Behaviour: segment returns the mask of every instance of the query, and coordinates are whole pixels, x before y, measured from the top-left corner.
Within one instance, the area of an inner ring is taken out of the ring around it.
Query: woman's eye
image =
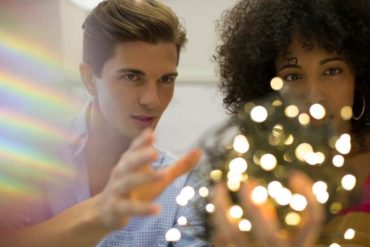
[[[338,68],[329,68],[331,69],[327,69],[324,73],[325,75],[329,75],[330,76],[340,74],[342,70]]]
[[[284,80],[287,81],[294,81],[302,78],[303,77],[299,74],[290,74],[288,75],[283,77]]]

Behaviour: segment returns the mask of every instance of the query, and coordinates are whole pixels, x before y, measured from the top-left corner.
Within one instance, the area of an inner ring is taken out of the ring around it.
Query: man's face
[[[171,43],[165,43],[151,44],[139,41],[125,42],[117,44],[114,55],[104,63],[101,77],[96,79],[96,97],[99,108],[110,130],[117,134],[131,138],[134,137],[147,127],[155,128],[162,114],[168,105],[172,98],[174,90],[174,84],[177,74],[177,53],[176,46]]]

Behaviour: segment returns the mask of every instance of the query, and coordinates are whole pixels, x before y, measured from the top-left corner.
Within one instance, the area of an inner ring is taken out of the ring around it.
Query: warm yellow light
[[[307,204],[307,201],[305,197],[299,194],[294,194],[290,203],[291,204],[289,204],[292,209],[296,211],[302,211],[306,208]]]
[[[181,194],[177,196],[176,199],[177,204],[181,206],[186,206],[188,203],[188,199],[183,195]]]
[[[223,174],[221,170],[213,170],[212,172],[211,170],[210,176],[212,180],[217,181],[218,181],[222,179],[222,177]]]
[[[341,203],[339,202],[335,202],[331,204],[330,207],[330,212],[333,214],[335,214],[342,210],[342,208],[343,208]]]
[[[274,107],[278,107],[283,105],[282,101],[278,100],[274,100],[272,103],[272,104]]]
[[[348,228],[344,234],[344,239],[349,240],[353,239],[355,236],[355,230],[351,228],[349,228],[349,230]]]
[[[344,161],[345,161],[343,156],[341,155],[335,155],[332,160],[333,165],[336,167],[342,167],[344,165]]]
[[[283,80],[279,77],[275,77],[271,80],[270,84],[271,88],[276,91],[278,91],[282,89],[284,84]]]
[[[303,125],[308,125],[310,122],[310,116],[306,113],[301,113],[298,118],[300,124]]]
[[[237,135],[234,139],[233,146],[234,150],[241,154],[242,154],[246,153],[249,149],[249,143],[247,139],[244,135]]]
[[[312,187],[312,190],[315,195],[323,192],[326,192],[328,187],[326,183],[322,181],[318,181],[314,183]]]
[[[243,209],[238,205],[233,205],[229,210],[229,214],[231,218],[236,219],[240,219],[243,215]]]
[[[285,218],[285,221],[287,225],[295,226],[300,224],[301,220],[301,216],[297,213],[295,212],[291,212],[287,214]]]
[[[313,149],[311,145],[307,143],[303,143],[299,145],[298,145],[295,150],[295,154],[298,159],[302,161],[305,161],[305,156],[308,154],[313,152]]]
[[[297,106],[295,105],[290,105],[286,107],[284,113],[285,111],[285,115],[290,118],[294,118],[294,117],[298,116],[299,112],[299,110]]]
[[[215,207],[214,204],[210,203],[208,203],[205,208],[208,213],[213,213],[215,211]]]
[[[329,247],[340,247],[342,246],[336,243],[332,243],[332,245],[331,243]]]
[[[338,152],[344,155],[349,153],[351,149],[351,138],[349,134],[342,134],[338,139],[335,144],[335,147]]]
[[[329,197],[329,193],[327,191],[323,191],[321,192],[320,192],[315,195],[316,197],[316,199],[319,203],[324,204],[328,201]]]
[[[183,226],[187,225],[187,218],[183,216],[179,217],[177,221],[178,225]]]
[[[292,194],[290,190],[286,188],[281,188],[279,192],[279,196],[275,197],[276,202],[280,205],[283,206],[285,206],[291,203],[292,199]]]
[[[258,186],[253,189],[251,196],[252,201],[256,204],[262,204],[267,201],[268,196],[268,192],[266,188],[262,186]]]
[[[230,178],[227,182],[227,186],[229,190],[235,192],[239,190],[240,188],[240,180],[230,180]]]
[[[166,241],[171,242],[175,242],[181,239],[181,234],[179,230],[175,228],[172,228],[168,230],[165,236],[166,240]]]
[[[261,106],[256,106],[251,110],[250,115],[252,120],[259,123],[263,122],[267,119],[268,113],[265,107]]]
[[[242,219],[242,221],[241,219],[238,225],[240,230],[240,231],[247,232],[248,232],[252,229],[252,225],[250,221],[246,219]]]
[[[201,187],[198,192],[200,193],[198,194],[202,197],[206,197],[209,195],[209,191],[208,188],[204,187]]]
[[[262,156],[260,160],[260,164],[262,168],[263,169],[267,171],[271,171],[272,170],[276,167],[277,163],[277,161],[274,155],[267,153]]]
[[[287,145],[291,145],[292,144],[294,140],[293,135],[289,135],[287,139],[285,140],[284,144]]]
[[[345,106],[341,109],[340,114],[343,120],[349,120],[351,119],[353,114],[352,109],[350,106]]]
[[[246,171],[247,169],[247,163],[245,159],[240,157],[238,157],[233,159],[232,159],[229,164],[229,170],[233,173],[242,173]]]
[[[188,186],[184,187],[181,191],[180,194],[188,200],[190,200],[195,196],[195,192],[194,188],[190,186]]]
[[[356,177],[351,174],[348,174],[344,176],[343,177],[341,181],[341,184],[344,189],[348,191],[352,190],[355,187],[356,183]]]
[[[318,120],[320,120],[324,118],[326,114],[326,110],[325,109],[321,104],[317,103],[312,105],[311,106],[309,110],[310,114],[313,118],[314,118]]]
[[[325,155],[321,152],[308,152],[304,157],[305,161],[309,164],[311,165],[322,164],[325,160]]]
[[[268,186],[267,185],[269,195],[273,198],[276,198],[280,196],[280,192],[282,188],[283,188],[281,183],[277,181],[273,181],[269,183]]]

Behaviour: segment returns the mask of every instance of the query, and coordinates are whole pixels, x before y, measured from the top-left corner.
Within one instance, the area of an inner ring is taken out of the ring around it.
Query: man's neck
[[[97,105],[97,102],[93,102],[89,118],[89,135],[85,151],[85,158],[87,165],[91,194],[94,195],[102,191],[108,181],[110,175],[113,168],[118,162],[122,154],[127,151],[132,140],[131,138],[125,137],[113,131],[108,125],[101,113]]]

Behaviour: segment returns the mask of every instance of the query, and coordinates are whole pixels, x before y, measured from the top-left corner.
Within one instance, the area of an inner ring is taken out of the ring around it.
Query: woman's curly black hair
[[[263,97],[273,92],[269,85],[270,80],[276,75],[275,66],[275,58],[286,53],[292,37],[297,34],[305,48],[310,49],[316,45],[330,52],[336,51],[345,57],[353,67],[356,74],[355,86],[368,101],[370,101],[370,92],[369,88],[370,76],[370,0],[240,0],[233,8],[224,12],[218,27],[221,43],[217,48],[215,59],[218,63],[221,77],[220,89],[225,94],[224,105],[233,113],[237,112],[243,102]],[[355,130],[363,130],[366,125],[366,119],[362,118],[362,122],[357,121]],[[355,99],[353,112],[361,112],[363,106],[361,102],[357,108]]]

